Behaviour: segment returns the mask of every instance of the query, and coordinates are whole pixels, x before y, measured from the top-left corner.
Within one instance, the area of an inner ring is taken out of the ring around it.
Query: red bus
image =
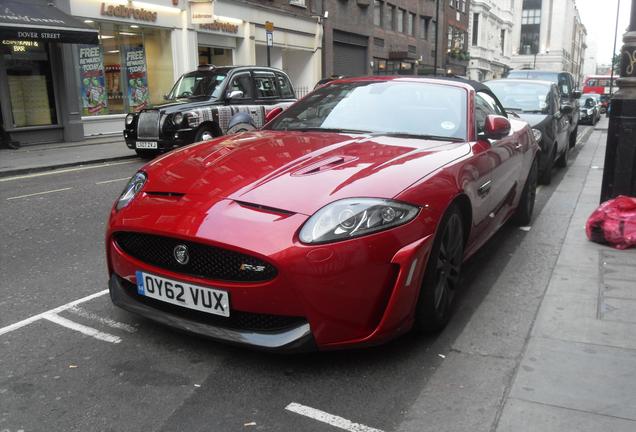
[[[609,101],[611,75],[591,75],[585,78],[582,91],[582,94],[588,94],[592,93],[601,95],[601,100],[603,108],[607,108]],[[617,76],[614,76],[613,89],[612,94],[618,90],[616,83]]]

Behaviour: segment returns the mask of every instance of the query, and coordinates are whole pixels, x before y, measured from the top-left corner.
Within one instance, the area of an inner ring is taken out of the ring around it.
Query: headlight
[[[126,125],[131,125],[134,119],[134,115],[133,113],[129,113],[126,117],[125,121]]]
[[[174,124],[178,126],[182,124],[183,120],[184,117],[182,113],[177,113],[173,116],[172,120]]]
[[[117,202],[116,209],[119,210],[123,208],[129,204],[141,189],[145,183],[147,179],[146,173],[141,172],[137,172],[131,179],[126,186]]]
[[[532,131],[536,142],[540,142],[542,137],[542,134],[540,130],[536,129],[533,128]]]
[[[369,234],[407,223],[417,215],[419,208],[411,205],[386,199],[362,198],[352,198],[336,201],[324,207],[317,212],[305,223],[300,232],[300,240],[304,243],[324,243],[344,240]]]
[[[593,113],[593,109],[588,109],[587,112],[588,115],[592,115]]]

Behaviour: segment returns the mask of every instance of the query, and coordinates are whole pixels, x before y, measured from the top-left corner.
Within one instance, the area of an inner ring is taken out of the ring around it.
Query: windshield
[[[216,97],[220,96],[221,85],[226,78],[226,74],[199,72],[191,72],[180,77],[168,95],[168,99],[187,98],[192,98],[205,96],[207,97],[211,96]]]
[[[588,106],[592,107],[596,105],[596,104],[600,102],[600,95],[594,94],[583,94],[579,100],[579,104],[581,107]],[[592,102],[588,102],[588,99],[592,99]]]
[[[532,81],[524,82],[503,80],[485,83],[495,94],[507,111],[518,111],[532,113],[540,113],[547,114],[549,111],[548,97],[551,85],[538,83],[533,83]]]
[[[464,140],[466,136],[466,106],[467,94],[465,90],[447,85],[399,81],[368,81],[327,85],[318,89],[297,103],[277,117],[268,128],[275,130],[319,130],[349,133],[368,133],[423,136],[440,139]]]

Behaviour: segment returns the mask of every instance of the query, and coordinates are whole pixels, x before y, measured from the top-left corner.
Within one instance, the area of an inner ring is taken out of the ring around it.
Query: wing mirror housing
[[[567,115],[571,114],[573,111],[573,107],[570,105],[564,105],[560,107],[560,112]]]
[[[265,123],[268,123],[276,117],[281,113],[283,112],[283,108],[281,107],[276,107],[268,112],[265,116]]]
[[[235,90],[228,92],[228,93],[226,97],[228,101],[231,101],[236,99],[240,99],[244,97],[244,95],[243,91],[239,90]]]
[[[573,98],[578,99],[580,98],[582,94],[581,91],[577,90],[573,91]]]
[[[487,139],[497,140],[505,137],[509,135],[511,129],[511,125],[509,120],[505,117],[497,115],[488,115],[486,118],[484,128],[484,134]]]

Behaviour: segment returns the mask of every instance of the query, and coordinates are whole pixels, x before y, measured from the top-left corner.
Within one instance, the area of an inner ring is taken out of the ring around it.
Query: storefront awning
[[[87,26],[79,20],[72,17],[53,6],[48,6],[30,3],[0,0],[0,40],[14,40],[90,44],[98,44],[98,31]]]

